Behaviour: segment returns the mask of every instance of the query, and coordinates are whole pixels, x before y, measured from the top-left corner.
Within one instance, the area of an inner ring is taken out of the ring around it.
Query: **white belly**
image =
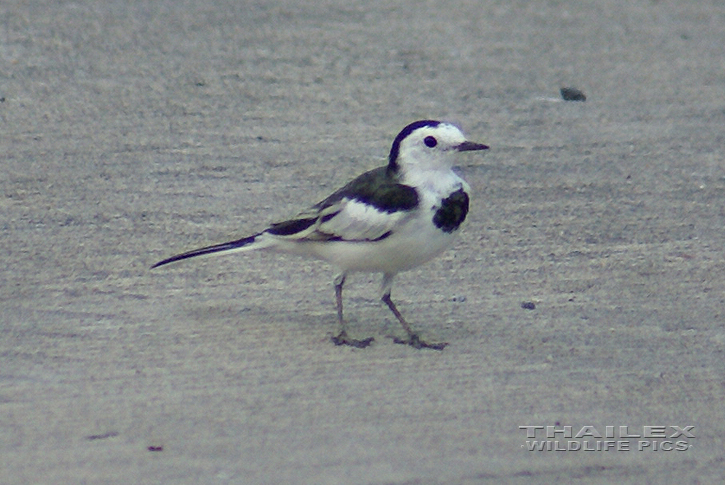
[[[455,238],[455,233],[446,233],[432,225],[432,212],[428,220],[418,219],[412,220],[385,239],[373,242],[355,242],[335,241],[322,244],[306,243],[312,245],[306,249],[322,259],[327,261],[343,270],[372,272],[395,273],[411,269],[428,261],[438,255],[451,245]]]

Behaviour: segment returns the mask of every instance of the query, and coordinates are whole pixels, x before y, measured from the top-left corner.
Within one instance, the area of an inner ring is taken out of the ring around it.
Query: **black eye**
[[[427,136],[424,140],[425,145],[430,148],[432,148],[436,146],[437,145],[437,141],[435,137],[431,136]]]

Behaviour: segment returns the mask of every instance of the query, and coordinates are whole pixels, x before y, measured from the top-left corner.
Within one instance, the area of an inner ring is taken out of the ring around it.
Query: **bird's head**
[[[406,172],[411,169],[418,170],[450,170],[454,162],[455,154],[459,152],[489,149],[486,145],[468,141],[458,127],[452,124],[433,120],[420,120],[407,125],[396,137],[390,150],[388,170],[394,173]]]

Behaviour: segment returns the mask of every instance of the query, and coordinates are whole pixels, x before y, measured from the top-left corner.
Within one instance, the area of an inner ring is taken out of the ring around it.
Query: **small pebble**
[[[535,303],[531,301],[526,301],[521,303],[521,308],[529,310],[534,310],[536,307]]]
[[[576,88],[572,87],[563,87],[559,90],[564,101],[586,101],[586,97],[584,93],[580,90]]]

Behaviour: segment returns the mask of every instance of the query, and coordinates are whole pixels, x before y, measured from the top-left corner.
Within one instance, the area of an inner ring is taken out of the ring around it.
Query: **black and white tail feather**
[[[389,307],[408,334],[406,339],[395,339],[396,343],[404,343],[419,348],[443,349],[445,343],[429,344],[421,340],[402,316],[390,298],[392,280],[397,273],[427,262],[449,246],[468,212],[470,187],[451,170],[456,152],[488,149],[486,145],[467,141],[458,128],[451,124],[430,120],[421,120],[406,126],[396,137],[391,148],[388,165],[366,172],[322,201],[291,219],[274,224],[258,234],[236,240],[189,251],[157,262],[152,268],[198,256],[263,249],[311,256],[328,261],[341,270],[335,279],[337,311],[342,333],[332,338],[337,345],[368,346],[374,339],[355,340],[347,336],[342,311],[342,286],[350,271],[383,272],[382,299]]]

